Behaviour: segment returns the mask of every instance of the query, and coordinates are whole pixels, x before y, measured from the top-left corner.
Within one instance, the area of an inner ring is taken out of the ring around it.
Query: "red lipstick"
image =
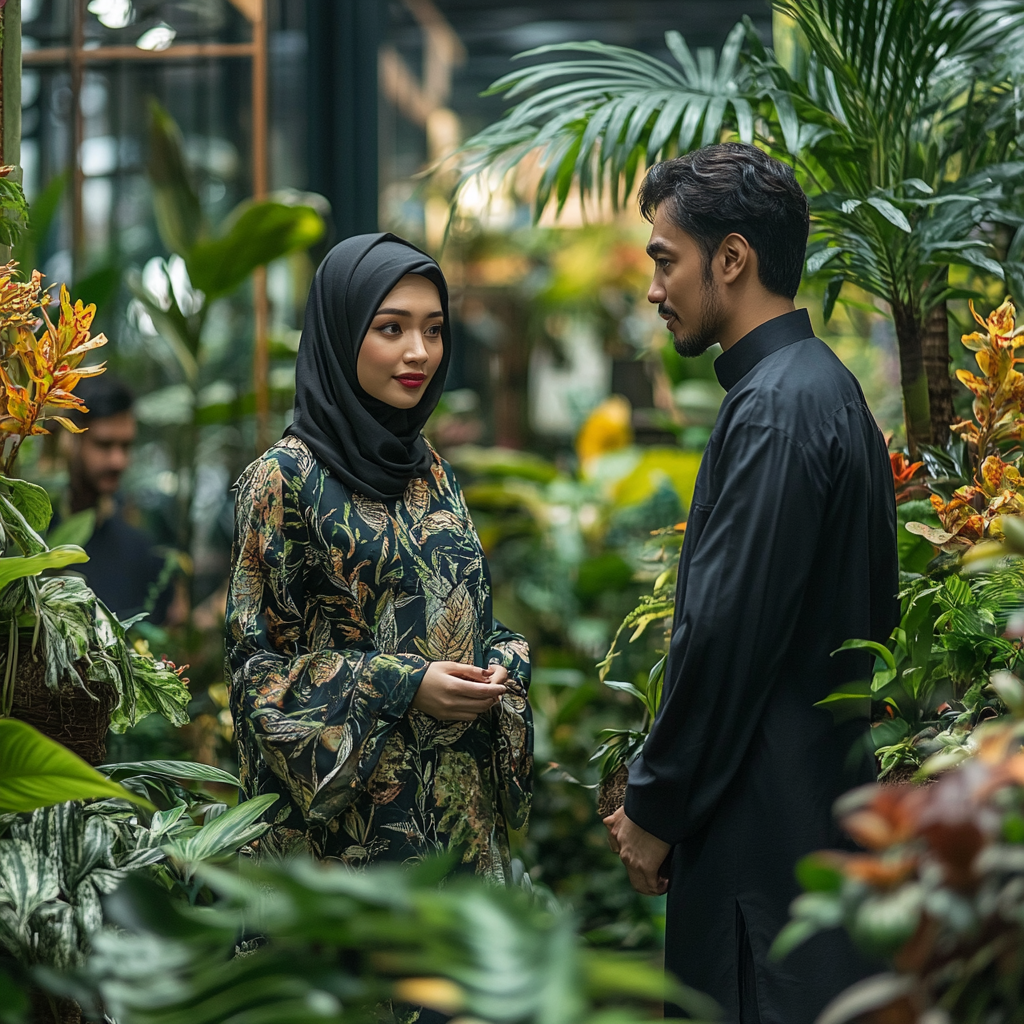
[[[413,372],[400,375],[393,377],[402,385],[411,390],[419,388],[427,379],[426,374]]]

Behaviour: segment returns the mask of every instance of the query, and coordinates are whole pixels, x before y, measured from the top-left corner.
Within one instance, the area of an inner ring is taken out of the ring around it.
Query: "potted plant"
[[[638,603],[625,617],[615,633],[606,656],[598,665],[599,678],[606,686],[634,697],[642,706],[642,719],[637,728],[605,728],[599,735],[600,744],[592,759],[599,767],[597,810],[602,819],[617,810],[624,802],[630,764],[640,752],[660,704],[672,621],[679,551],[685,531],[685,523],[678,524],[654,532],[643,561],[656,575],[651,593],[643,595]],[[646,681],[634,682],[607,679],[615,659],[622,653],[620,644],[628,632],[628,643],[634,643],[645,634],[648,626],[661,624],[662,636],[656,650],[660,656],[648,673]]]
[[[126,626],[99,601],[80,576],[59,574],[62,568],[89,560],[84,550],[76,545],[47,546],[43,536],[53,514],[45,489],[12,474],[25,438],[48,433],[52,422],[77,433],[82,430],[64,415],[70,409],[86,410],[74,391],[80,379],[104,372],[104,364],[85,365],[87,355],[107,343],[104,336],[90,334],[96,306],[73,303],[63,285],[56,303],[37,270],[25,281],[17,279],[15,262],[0,267],[0,653],[0,718],[14,717],[28,722],[95,765],[104,759],[107,729],[123,730],[145,715],[158,710],[177,726],[187,721],[188,688],[178,669],[136,650],[126,639]]]

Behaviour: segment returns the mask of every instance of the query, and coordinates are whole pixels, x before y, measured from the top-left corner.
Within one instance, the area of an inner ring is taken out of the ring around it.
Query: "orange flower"
[[[865,854],[847,854],[837,858],[836,867],[848,877],[879,889],[889,889],[901,884],[914,874],[918,865],[917,857],[912,855],[890,856],[884,857]]]
[[[71,302],[66,286],[61,286],[59,298],[59,316],[55,327],[46,311],[52,297],[42,289],[42,275],[34,271],[29,282],[20,284],[12,279],[15,263],[0,267],[0,333],[4,343],[0,358],[0,439],[13,436],[17,439],[7,450],[2,471],[8,473],[24,437],[49,432],[44,423],[52,419],[73,432],[82,432],[80,428],[61,413],[70,409],[87,411],[83,402],[73,392],[81,378],[104,373],[105,364],[81,365],[87,353],[106,344],[107,340],[103,334],[92,336],[90,330],[95,314],[95,305]]]
[[[996,345],[1004,346],[1011,344],[1011,340],[1015,330],[1015,308],[1010,298],[1006,297],[1000,306],[984,320],[976,311],[973,304],[973,300],[968,300],[971,312],[977,322],[984,327]]]
[[[911,479],[924,464],[923,462],[912,462],[901,452],[890,452],[890,460],[895,484],[899,487],[908,483]]]

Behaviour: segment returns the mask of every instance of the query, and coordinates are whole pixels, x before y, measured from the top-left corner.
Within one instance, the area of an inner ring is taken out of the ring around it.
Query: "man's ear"
[[[756,272],[757,257],[746,238],[738,233],[730,233],[721,243],[718,251],[717,258],[721,271],[723,284],[733,284],[738,280],[751,268]]]

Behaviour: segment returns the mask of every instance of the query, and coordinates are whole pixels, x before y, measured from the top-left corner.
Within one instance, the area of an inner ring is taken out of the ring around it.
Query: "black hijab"
[[[411,478],[427,474],[432,457],[420,432],[442,395],[451,352],[447,286],[439,266],[433,259],[409,243],[388,232],[353,236],[335,245],[318,268],[307,303],[297,360],[294,420],[285,433],[300,437],[339,479],[353,490],[379,500],[400,498]],[[369,396],[358,383],[356,366],[360,345],[380,304],[393,287],[407,274],[422,275],[437,286],[444,318],[442,360],[416,407],[400,410]]]

